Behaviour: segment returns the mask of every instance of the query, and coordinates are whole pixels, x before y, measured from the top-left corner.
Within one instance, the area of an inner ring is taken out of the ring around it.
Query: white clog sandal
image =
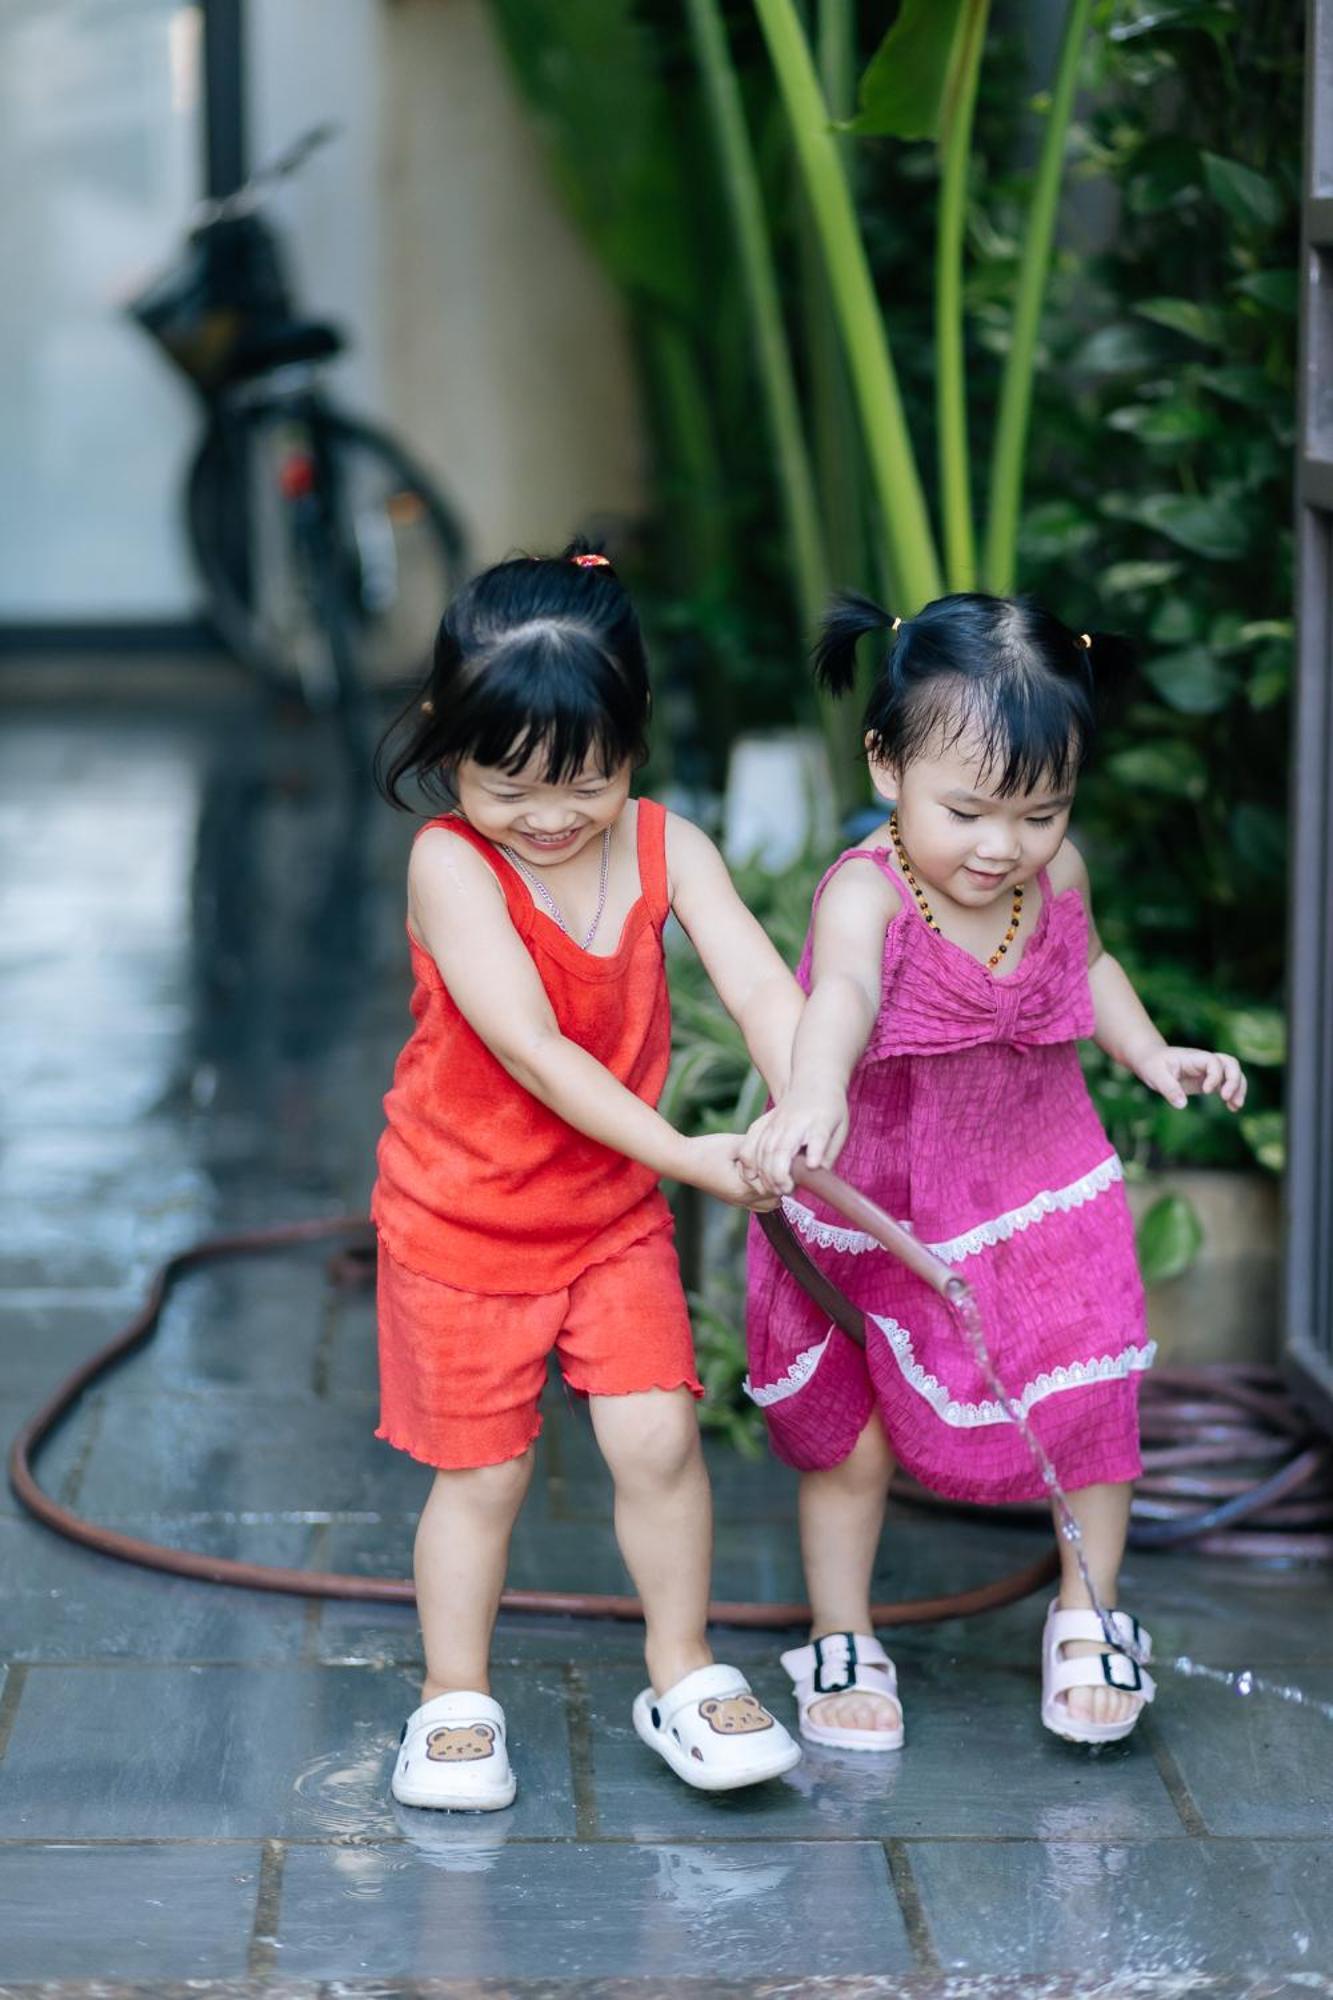
[[[500,1810],[512,1804],[517,1786],[507,1753],[505,1716],[499,1703],[481,1692],[455,1691],[435,1697],[415,1710],[405,1723],[391,1783],[392,1797],[404,1806],[478,1812]]]
[[[1042,1690],[1041,1719],[1047,1730],[1068,1741],[1081,1744],[1099,1744],[1122,1740],[1134,1730],[1146,1705],[1155,1698],[1155,1682],[1140,1663],[1152,1658],[1152,1638],[1131,1614],[1118,1610],[1108,1613],[1109,1630],[1125,1649],[1065,1658],[1060,1649],[1069,1641],[1089,1641],[1105,1645],[1108,1637],[1096,1612],[1089,1609],[1062,1609],[1053,1601],[1047,1611],[1042,1644]],[[1065,1696],[1071,1688],[1108,1686],[1140,1698],[1132,1716],[1117,1723],[1097,1723],[1071,1715]]]
[[[836,1632],[782,1654],[779,1660],[794,1684],[800,1734],[814,1745],[880,1754],[902,1748],[905,1736],[895,1665],[873,1635]],[[847,1693],[887,1696],[899,1705],[898,1726],[885,1729],[855,1728],[824,1723],[810,1713],[813,1705],[825,1697]]]
[[[759,1783],[787,1772],[800,1760],[800,1748],[780,1722],[767,1711],[737,1669],[715,1664],[694,1670],[659,1697],[648,1687],[635,1698],[632,1715],[635,1732],[688,1784],[704,1791],[725,1791]]]

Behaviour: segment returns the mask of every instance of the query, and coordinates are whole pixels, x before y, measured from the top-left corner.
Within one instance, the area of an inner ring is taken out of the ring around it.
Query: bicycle
[[[311,710],[356,710],[378,692],[399,691],[422,671],[442,605],[462,578],[467,550],[460,523],[425,473],[386,431],[340,410],[320,386],[320,369],[347,346],[337,326],[299,315],[276,233],[261,211],[267,190],[297,172],[337,129],[318,125],[228,196],[201,204],[174,263],[127,303],[126,310],[170,358],[202,399],[207,422],[185,484],[187,538],[213,623],[230,650],[269,685],[301,696]]]

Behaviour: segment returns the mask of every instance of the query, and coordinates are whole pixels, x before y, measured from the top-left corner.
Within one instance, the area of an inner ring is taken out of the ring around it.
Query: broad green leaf
[[[1136,313],[1143,318],[1177,332],[1203,345],[1225,348],[1230,333],[1227,317],[1222,309],[1192,300],[1164,297],[1142,302],[1135,307]]]
[[[841,128],[864,136],[892,136],[905,139],[939,138],[942,132],[959,29],[975,0],[904,0],[896,19],[880,44],[863,75],[858,96],[858,115]]]
[[[1206,184],[1211,195],[1237,225],[1247,228],[1269,229],[1275,227],[1284,214],[1285,202],[1281,189],[1275,182],[1238,162],[1204,151],[1202,157]]]
[[[1190,646],[1155,658],[1144,665],[1146,677],[1170,707],[1182,713],[1202,715],[1218,713],[1225,707],[1235,691],[1235,676],[1222,667],[1208,647]]]
[[[1222,1017],[1219,1028],[1220,1046],[1239,1057],[1242,1062],[1261,1067],[1277,1067],[1286,1061],[1286,1024],[1284,1014],[1277,1008],[1250,1007],[1228,1011]]]
[[[1269,1171],[1279,1174],[1285,1170],[1286,1159],[1285,1144],[1285,1120],[1282,1111],[1273,1110],[1241,1115],[1240,1122],[1242,1135],[1260,1165]]]
[[[1202,616],[1200,608],[1191,598],[1177,593],[1165,598],[1154,612],[1148,628],[1150,638],[1156,643],[1165,646],[1178,647],[1190,644],[1200,637],[1202,629]]]
[[[1117,510],[1162,534],[1195,554],[1218,561],[1233,560],[1246,552],[1251,541],[1248,526],[1234,503],[1225,497],[1208,498],[1171,494],[1150,494],[1131,501]]]
[[[1177,562],[1144,560],[1119,562],[1110,566],[1101,577],[1101,593],[1108,598],[1131,596],[1161,588],[1179,576],[1181,565]]]
[[[1074,357],[1073,366],[1084,373],[1110,375],[1135,372],[1158,365],[1165,345],[1156,341],[1148,331],[1129,322],[1118,322],[1099,329],[1083,345]]]
[[[1153,1286],[1182,1275],[1195,1261],[1204,1239],[1203,1229],[1193,1205],[1179,1194],[1166,1194],[1153,1203],[1140,1220],[1135,1234],[1141,1272],[1145,1285]]]
[[[1286,267],[1260,270],[1250,273],[1236,281],[1232,290],[1285,315],[1295,316],[1299,303],[1298,275],[1294,269]]]
[[[1219,420],[1197,402],[1180,399],[1150,403],[1135,403],[1110,412],[1106,419],[1108,427],[1135,436],[1149,445],[1175,446],[1192,443],[1217,434]]]
[[[1265,648],[1247,683],[1247,695],[1250,707],[1258,713],[1275,706],[1286,698],[1290,689],[1291,659],[1289,647],[1275,645]]]
[[[1117,753],[1109,759],[1108,769],[1118,781],[1130,788],[1163,795],[1199,800],[1207,793],[1207,771],[1200,753],[1193,744],[1179,739],[1169,739],[1161,742],[1140,744]]]
[[[1285,813],[1274,807],[1246,800],[1236,807],[1229,819],[1229,840],[1239,866],[1251,874],[1280,885],[1285,879],[1287,855],[1287,822]]]
[[[1202,385],[1228,401],[1249,409],[1267,413],[1289,401],[1288,392],[1277,385],[1261,368],[1239,365],[1226,365],[1199,370],[1196,378]]]
[[[1217,5],[1190,4],[1190,0],[1182,0],[1180,5],[1151,5],[1140,17],[1114,21],[1107,34],[1112,42],[1126,43],[1167,33],[1189,30],[1208,33],[1220,45],[1227,36],[1235,33],[1240,23],[1230,8]]]
[[[1073,502],[1056,500],[1032,507],[1025,515],[1020,530],[1019,543],[1023,555],[1031,560],[1053,560],[1089,547],[1098,537],[1098,524]]]
[[[1236,636],[1237,644],[1246,646],[1265,640],[1291,641],[1294,635],[1293,620],[1280,618],[1251,621],[1241,626]]]

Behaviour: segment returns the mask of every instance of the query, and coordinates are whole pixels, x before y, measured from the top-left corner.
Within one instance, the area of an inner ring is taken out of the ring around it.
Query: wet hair
[[[647,757],[646,730],[651,701],[645,649],[636,613],[614,569],[592,544],[577,538],[557,557],[518,557],[498,563],[471,579],[448,606],[438,630],[429,678],[385,735],[374,764],[381,793],[398,808],[412,809],[399,788],[412,775],[427,796],[452,802],[451,773],[462,758],[513,774],[538,758],[547,783],[569,782],[592,761],[606,774]]]
[[[865,710],[864,725],[871,753],[902,769],[924,754],[951,751],[965,738],[981,743],[983,770],[1001,797],[1050,787],[1061,792],[1071,789],[1087,758],[1097,722],[1097,681],[1103,669],[1124,664],[1125,642],[1106,634],[1079,634],[1034,602],[963,591],[935,599],[911,619],[897,620],[867,596],[847,592],[835,599],[824,621],[816,650],[816,677],[835,695],[853,686],[857,641],[874,630],[891,634]]]

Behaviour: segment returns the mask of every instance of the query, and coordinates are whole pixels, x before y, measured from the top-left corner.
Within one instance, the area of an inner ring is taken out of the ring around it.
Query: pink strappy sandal
[[[1139,1662],[1152,1658],[1151,1637],[1131,1614],[1118,1610],[1107,1614],[1111,1633],[1126,1650],[1065,1657],[1060,1649],[1071,1640],[1106,1644],[1107,1637],[1098,1614],[1089,1609],[1062,1610],[1056,1602],[1051,1602],[1043,1631],[1041,1719],[1046,1728],[1067,1741],[1082,1744],[1100,1744],[1122,1740],[1134,1730],[1146,1705],[1155,1698],[1155,1682]],[[1138,1706],[1127,1719],[1113,1723],[1098,1723],[1071,1715],[1065,1696],[1071,1688],[1108,1686],[1138,1698]]]
[[[808,1741],[821,1746],[878,1754],[902,1748],[904,1737],[895,1666],[878,1641],[870,1634],[839,1633],[826,1635],[779,1657],[794,1685],[800,1734]],[[836,1726],[819,1720],[810,1710],[825,1697],[846,1693],[886,1696],[898,1704],[900,1719],[897,1726],[885,1729]]]

